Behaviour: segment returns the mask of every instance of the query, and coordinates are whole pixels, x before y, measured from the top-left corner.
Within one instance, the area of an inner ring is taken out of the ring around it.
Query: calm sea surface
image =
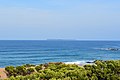
[[[37,64],[51,62],[74,62],[79,61],[83,62],[84,61],[101,60],[120,60],[120,50],[114,51],[106,50],[106,48],[115,48],[119,49],[120,47],[120,42],[118,41],[56,41],[43,40],[37,41],[27,41],[29,40],[23,41],[16,41],[18,40],[11,41],[7,40],[9,41],[0,41],[0,67],[3,67],[11,65],[15,66],[25,64],[29,64],[27,63],[33,64]]]

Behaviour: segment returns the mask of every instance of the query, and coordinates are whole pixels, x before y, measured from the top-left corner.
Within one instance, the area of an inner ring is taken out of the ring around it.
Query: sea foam
[[[95,60],[83,60],[81,61],[77,61],[69,62],[65,62],[65,64],[72,64],[83,65],[87,65],[88,64],[93,65]]]

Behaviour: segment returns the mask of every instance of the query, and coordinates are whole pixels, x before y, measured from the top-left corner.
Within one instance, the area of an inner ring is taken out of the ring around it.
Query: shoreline
[[[61,62],[67,64],[74,64],[82,66],[85,65],[90,64],[90,65],[95,63],[93,62],[97,60],[77,60],[75,61],[62,61],[64,62],[60,61]],[[25,63],[17,65],[11,65],[1,66],[0,68],[5,68],[7,66],[14,66],[14,67],[23,65],[28,64],[36,65],[49,63],[58,63],[56,62],[46,62],[44,63],[36,63],[38,64],[30,63]],[[103,61],[104,61],[104,60],[103,59]]]

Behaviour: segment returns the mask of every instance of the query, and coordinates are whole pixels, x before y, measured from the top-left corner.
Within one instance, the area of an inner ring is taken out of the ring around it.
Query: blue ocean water
[[[83,61],[100,60],[116,60],[120,59],[120,50],[114,51],[107,50],[103,50],[103,49],[110,48],[120,48],[120,41],[76,41],[58,40],[30,40],[1,40],[0,43],[0,67],[3,67],[11,65],[16,66],[24,64],[37,64],[51,62],[70,62]]]

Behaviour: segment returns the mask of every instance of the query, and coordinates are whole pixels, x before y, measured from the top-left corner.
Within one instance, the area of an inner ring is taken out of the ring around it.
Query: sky
[[[35,40],[54,39],[60,39],[89,40],[120,40],[120,0],[0,0],[0,40]]]

